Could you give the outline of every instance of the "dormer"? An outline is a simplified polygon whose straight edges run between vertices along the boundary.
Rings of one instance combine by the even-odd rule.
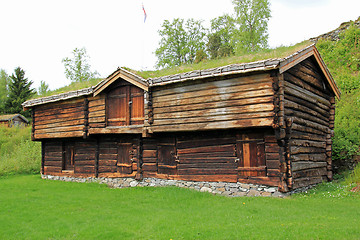
[[[148,85],[146,81],[140,77],[124,69],[120,68],[113,73],[94,88],[93,98],[89,98],[89,130],[90,134],[103,133],[141,133],[143,129],[145,118],[145,100],[148,89]]]

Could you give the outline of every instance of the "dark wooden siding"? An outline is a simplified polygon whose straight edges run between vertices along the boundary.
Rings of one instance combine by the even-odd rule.
[[[142,168],[145,177],[152,177],[176,179],[200,181],[222,181],[235,182],[238,180],[242,182],[266,184],[276,186],[279,184],[279,169],[280,165],[279,154],[280,149],[273,134],[273,130],[268,129],[255,129],[248,131],[244,131],[222,132],[218,131],[191,133],[183,133],[167,135],[161,134],[148,139],[143,139],[143,163]],[[244,144],[254,145],[255,147],[248,148],[248,164],[243,164],[244,155],[239,151],[239,147]],[[243,140],[245,135],[246,141]]]
[[[331,146],[330,110],[332,109],[331,96],[329,87],[320,71],[311,58],[298,64],[284,73],[285,86],[284,91],[284,95],[285,115],[287,119],[291,119],[291,131],[289,143],[289,151],[292,167],[292,176],[294,180],[293,188],[305,186],[312,184],[318,183],[326,179],[327,173],[329,166],[327,159],[327,146]]]
[[[89,127],[92,128],[102,128],[106,127],[105,107],[105,101],[106,95],[104,94],[97,95],[99,96],[89,98]]]
[[[53,138],[78,137],[82,137],[84,133],[85,118],[84,97],[79,99],[62,101],[57,103],[51,103],[43,105],[37,106],[33,108],[34,120],[33,129],[34,127],[34,139]]]
[[[273,118],[274,114],[272,80],[269,73],[230,78],[228,79],[199,81],[195,83],[191,81],[183,83],[154,88],[152,94],[153,117],[154,121],[151,129],[155,132],[164,131],[185,131],[196,130],[219,129],[267,126],[271,126],[273,122]]]
[[[44,174],[51,175],[61,175],[68,176],[66,175],[87,177],[90,176],[95,176],[96,147],[96,141],[87,141],[80,139],[76,138],[74,139],[60,139],[56,141],[50,140],[44,140],[42,145],[44,148]],[[73,166],[69,167],[66,163],[66,160],[70,159],[71,158],[73,162]]]
[[[139,162],[141,156],[140,147],[140,136],[132,135],[126,135],[124,136],[104,137],[99,139],[99,151],[98,174],[99,177],[134,177],[138,170]]]

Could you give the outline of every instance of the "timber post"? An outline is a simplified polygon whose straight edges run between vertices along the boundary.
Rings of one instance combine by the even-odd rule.
[[[83,107],[84,115],[84,122],[83,135],[83,139],[87,139],[88,137],[89,120],[89,101],[87,97],[85,97],[84,100],[84,109]]]

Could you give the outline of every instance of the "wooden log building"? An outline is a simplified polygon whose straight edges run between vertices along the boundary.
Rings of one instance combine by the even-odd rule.
[[[119,68],[96,86],[85,89],[27,101],[23,105],[24,109],[32,109],[32,139],[42,143],[42,174],[51,175],[85,177],[150,177],[181,180],[238,182],[260,184],[279,187],[279,191],[287,191],[332,179],[332,165],[331,154],[335,109],[335,98],[340,98],[340,92],[315,46],[312,45],[288,57],[227,66],[149,79],[144,79],[124,69]]]
[[[23,115],[19,114],[7,114],[3,115],[0,115],[0,126],[13,127],[24,127],[28,125],[29,123],[29,122]]]

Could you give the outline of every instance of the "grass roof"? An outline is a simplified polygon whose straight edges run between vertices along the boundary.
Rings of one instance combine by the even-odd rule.
[[[144,78],[144,79],[160,77],[164,76],[171,75],[188,72],[196,70],[207,69],[219,67],[237,63],[246,63],[275,58],[283,58],[288,56],[310,45],[312,43],[308,41],[304,41],[292,46],[282,46],[272,49],[266,49],[259,52],[238,56],[234,56],[223,58],[211,60],[206,60],[196,64],[188,64],[180,66],[152,71],[139,71],[131,69],[124,67],[126,69],[135,74]],[[62,93],[81,89],[86,88],[97,85],[103,79],[98,78],[83,82],[74,82],[64,87],[47,92],[45,95],[37,95],[32,98],[35,98],[49,96]]]

